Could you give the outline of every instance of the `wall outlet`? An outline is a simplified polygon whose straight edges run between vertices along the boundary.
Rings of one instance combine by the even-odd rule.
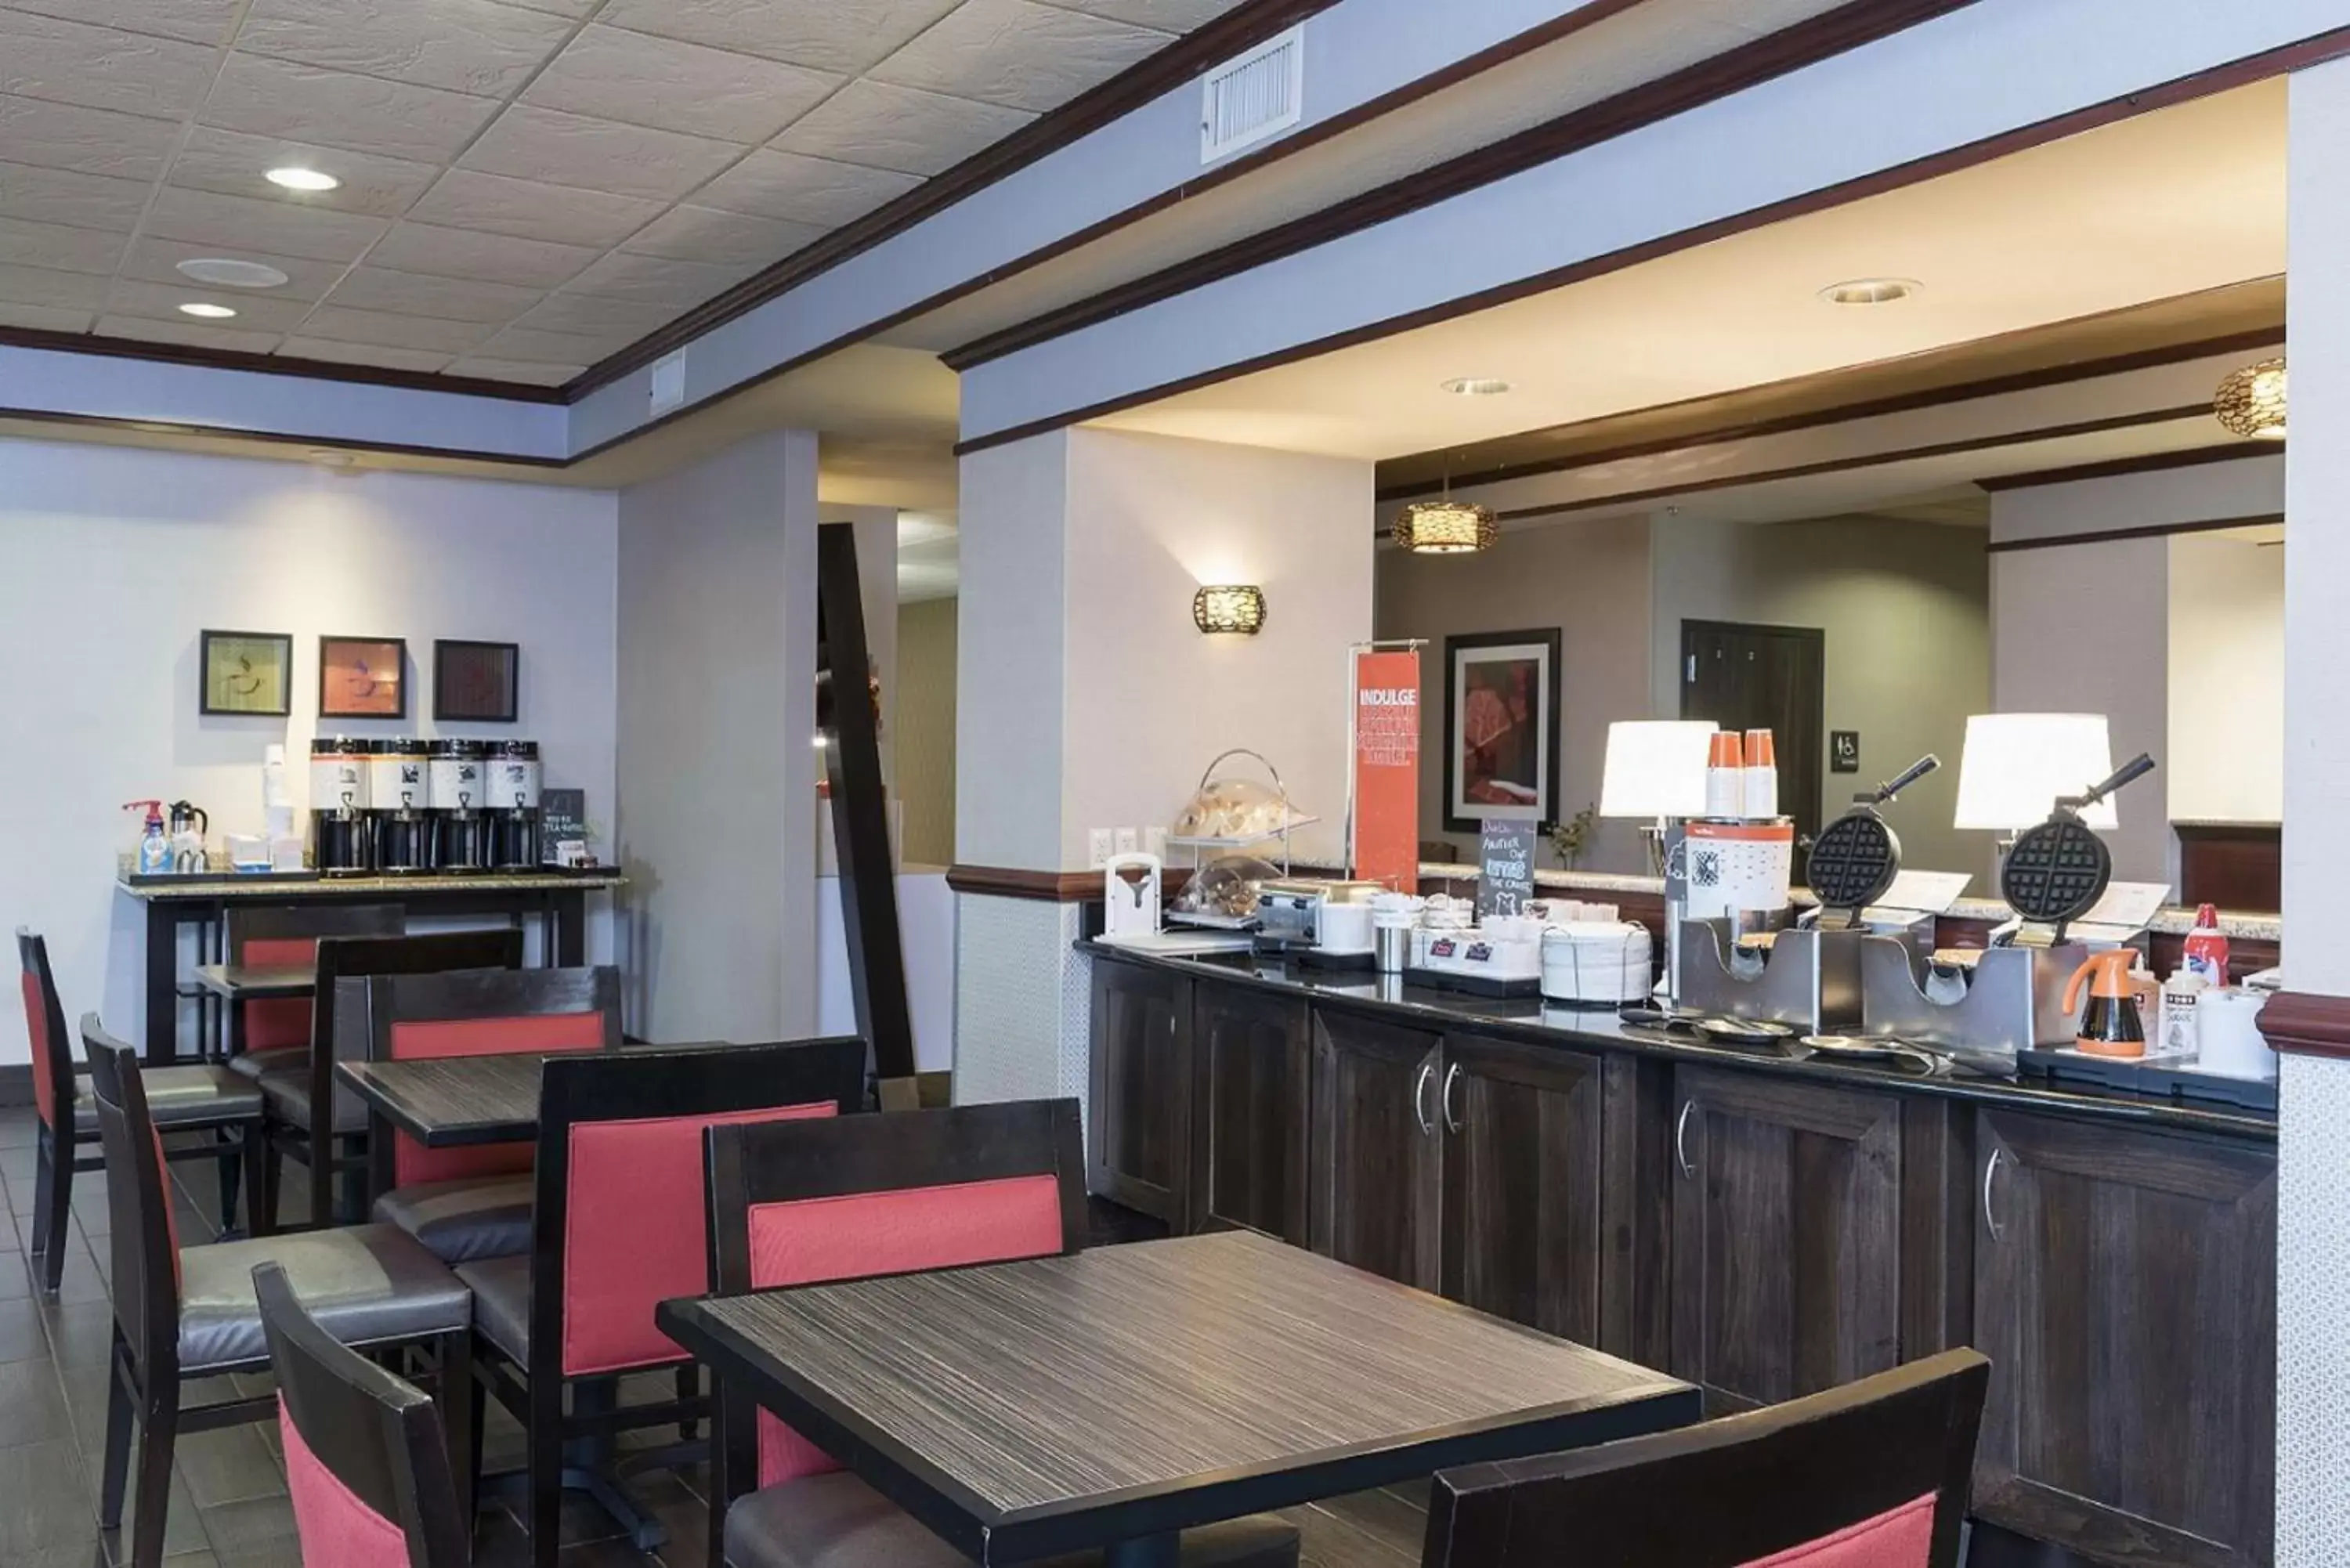
[[[1144,851],[1165,864],[1167,856],[1169,829],[1162,826],[1153,826],[1144,828]]]
[[[1128,826],[1116,828],[1114,837],[1115,852],[1119,855],[1132,855],[1139,852],[1139,834],[1137,828]]]
[[[1092,869],[1101,869],[1107,867],[1114,852],[1114,832],[1108,828],[1093,828],[1088,831],[1088,867]]]

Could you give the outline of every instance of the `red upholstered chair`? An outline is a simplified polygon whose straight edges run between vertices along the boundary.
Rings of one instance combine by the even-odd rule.
[[[254,1270],[254,1284],[277,1386],[277,1415],[292,1508],[306,1568],[463,1568],[471,1562],[470,1530],[451,1473],[442,1429],[432,1402],[422,1391],[340,1344],[307,1313],[282,1266],[269,1262]]]
[[[103,1156],[78,1151],[99,1142],[99,1129],[90,1093],[76,1073],[71,1043],[43,938],[21,928],[16,931],[38,1127],[32,1253],[42,1260],[41,1284],[49,1294],[58,1291],[70,1245],[68,1232],[73,1175],[104,1168]],[[266,1229],[267,1210],[259,1200],[263,1130],[261,1097],[254,1086],[210,1064],[157,1068],[148,1074],[149,1100],[156,1125],[167,1131],[202,1130],[234,1136],[234,1144],[226,1153],[198,1146],[167,1150],[167,1159],[218,1158],[223,1162],[222,1229],[234,1225],[235,1172],[247,1172],[256,1229]]]
[[[867,1107],[867,1045],[858,1038],[629,1054],[551,1060],[543,1073],[535,1181],[536,1241],[529,1255],[463,1263],[457,1272],[475,1293],[476,1363],[492,1390],[522,1419],[527,1431],[534,1561],[555,1564],[566,1441],[580,1436],[676,1422],[686,1430],[706,1412],[689,1357],[653,1325],[654,1308],[662,1299],[702,1293],[707,1275],[703,1136],[712,1127],[754,1127],[858,1112]],[[613,1411],[610,1386],[622,1375],[664,1369],[680,1371],[679,1401]],[[617,1487],[591,1475],[577,1478],[649,1545],[641,1517]]]
[[[227,961],[233,966],[307,965],[313,963],[322,937],[399,937],[405,929],[405,912],[400,905],[299,905],[230,909],[225,919]],[[266,1071],[293,1066],[308,1058],[314,1037],[310,999],[280,997],[250,1000],[231,1007],[229,1066],[243,1076],[258,1079]]]
[[[341,1005],[352,980],[384,975],[436,973],[471,970],[518,970],[523,958],[523,935],[513,928],[410,936],[328,937],[315,940],[317,985],[313,999],[299,1003],[310,1037],[299,1053],[270,1052],[275,1062],[258,1077],[269,1107],[270,1138],[265,1180],[270,1211],[275,1214],[281,1162],[288,1157],[311,1169],[309,1224],[322,1228],[335,1220],[338,1177],[355,1188],[364,1185],[366,1116],[362,1104],[334,1083],[334,1065],[338,1054],[364,1054],[368,1033],[362,989],[348,1020]],[[326,1139],[328,1159],[319,1160],[317,1106],[332,1105],[332,1119]],[[365,1200],[354,1192],[340,1212],[354,1220],[365,1212]],[[231,1064],[256,1060],[259,1054],[249,1053]]]
[[[451,1474],[471,1473],[471,1300],[454,1275],[411,1238],[389,1226],[369,1225],[242,1241],[181,1247],[162,1174],[159,1137],[135,1052],[101,1033],[92,1014],[82,1023],[97,1118],[106,1157],[113,1318],[99,1524],[117,1529],[131,1478],[132,1428],[140,1431],[130,1551],[116,1559],[122,1568],[157,1568],[161,1562],[176,1437],[275,1417],[275,1398],[236,1398],[182,1407],[182,1382],[265,1370],[270,1361],[253,1273],[260,1264],[278,1263],[322,1331],[354,1348],[421,1348],[436,1355],[443,1400],[450,1407]]]
[[[1083,1152],[1076,1102],[1057,1099],[900,1113],[837,1121],[714,1127],[710,1135],[711,1287],[721,1294],[1067,1253],[1082,1247],[1086,1228]],[[796,1432],[720,1383],[718,1440],[711,1485],[712,1540],[728,1568],[968,1568],[964,1557]],[[1180,1544],[1184,1568],[1295,1568],[1299,1535],[1277,1518],[1258,1516],[1186,1532]],[[1099,1564],[1098,1552],[1056,1561],[1055,1568]]]
[[[1422,1568],[1559,1568],[1637,1563],[1643,1568],[1956,1568],[1990,1362],[1972,1350],[1955,1350],[1803,1399],[1674,1431],[1614,1442],[1563,1455],[1462,1468],[1436,1477]]]

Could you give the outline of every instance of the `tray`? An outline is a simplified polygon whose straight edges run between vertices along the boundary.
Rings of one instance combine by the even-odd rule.
[[[1492,998],[1513,999],[1539,997],[1539,979],[1505,980],[1411,967],[1402,971],[1406,983],[1423,987]]]
[[[2220,1103],[2259,1111],[2275,1112],[2278,1103],[2276,1081],[2239,1078],[2202,1072],[2164,1058],[2140,1059],[2099,1057],[2061,1048],[2035,1047],[2018,1053],[2018,1070],[2027,1075],[2086,1082],[2143,1094]]]

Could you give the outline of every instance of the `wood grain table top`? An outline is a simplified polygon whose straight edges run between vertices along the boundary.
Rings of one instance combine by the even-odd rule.
[[[1685,1424],[1699,1417],[1699,1392],[1677,1379],[1461,1307],[1248,1231],[1097,1249],[1063,1257],[662,1304],[663,1329],[981,1563],[1020,1563],[1424,1476],[1447,1465],[1543,1453]]]
[[[554,1053],[533,1052],[427,1059],[338,1062],[337,1071],[343,1082],[373,1110],[429,1147],[463,1147],[533,1138],[537,1129],[542,1065]],[[673,1051],[720,1048],[720,1042],[680,1044],[629,1044],[620,1049]]]
[[[207,992],[234,1000],[259,1000],[311,996],[315,990],[315,963],[265,965],[220,963],[199,966],[192,971],[193,978]]]

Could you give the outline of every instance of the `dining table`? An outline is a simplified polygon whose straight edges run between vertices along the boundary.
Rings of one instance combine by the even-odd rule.
[[[245,1003],[255,1001],[310,998],[317,988],[315,961],[294,963],[249,964],[238,962],[219,962],[196,966],[191,974],[198,994],[220,1000],[226,1022],[223,1048],[231,1058],[245,1051]]]
[[[524,1052],[442,1057],[338,1061],[338,1078],[367,1106],[372,1121],[380,1119],[431,1148],[455,1147],[510,1142],[535,1137],[538,1127],[540,1082],[545,1063],[553,1056],[577,1053]],[[723,1043],[702,1042],[681,1044],[624,1044],[621,1051],[688,1051],[723,1048]]]
[[[1558,1451],[1685,1425],[1700,1417],[1700,1390],[1679,1379],[1495,1317],[1244,1230],[1001,1263],[661,1303],[655,1319],[671,1337],[979,1564],[1010,1564],[1097,1548],[1107,1568],[1173,1568],[1184,1529],[1426,1477],[1441,1468]]]

